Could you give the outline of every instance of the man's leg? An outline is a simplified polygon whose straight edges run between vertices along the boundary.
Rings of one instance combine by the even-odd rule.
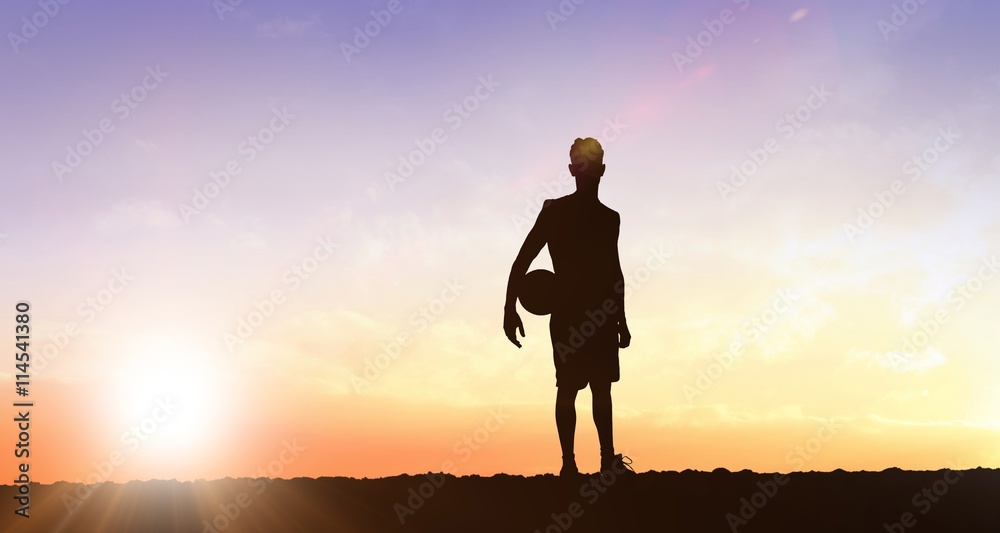
[[[613,434],[611,382],[591,382],[590,386],[593,400],[593,416],[599,439],[602,461],[602,468],[614,455]]]
[[[557,429],[562,451],[564,467],[572,464],[575,469],[574,444],[576,420],[575,402],[578,391],[576,388],[564,386],[557,388],[557,394],[555,412]]]

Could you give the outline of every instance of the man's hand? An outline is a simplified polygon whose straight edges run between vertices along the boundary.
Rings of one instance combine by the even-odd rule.
[[[522,345],[518,340],[516,335],[519,329],[521,337],[525,336],[523,324],[516,310],[510,309],[509,310],[505,310],[503,328],[508,339],[520,349]]]
[[[629,347],[631,340],[631,335],[627,325],[623,320],[619,324],[619,348],[625,348]]]

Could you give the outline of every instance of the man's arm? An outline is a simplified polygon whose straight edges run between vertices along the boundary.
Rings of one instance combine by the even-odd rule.
[[[617,271],[614,286],[616,305],[619,312],[618,328],[620,337],[619,342],[619,348],[625,348],[630,345],[631,337],[627,324],[625,309],[625,286],[624,275],[622,270],[618,246],[618,240],[620,233],[620,215],[616,215],[615,241],[614,248],[614,260]]]
[[[543,216],[546,208],[543,204],[543,209],[539,214],[534,225],[525,239],[512,266],[509,276],[504,307],[504,331],[508,339],[520,349],[521,343],[517,340],[516,333],[519,329],[521,337],[525,336],[522,322],[516,310],[516,301],[519,293],[520,284],[530,265],[547,241],[543,225]]]

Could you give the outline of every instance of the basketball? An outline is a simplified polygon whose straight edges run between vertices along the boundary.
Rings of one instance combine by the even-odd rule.
[[[525,310],[536,315],[546,315],[552,312],[556,296],[556,278],[554,272],[539,269],[527,273],[522,280],[518,297]]]

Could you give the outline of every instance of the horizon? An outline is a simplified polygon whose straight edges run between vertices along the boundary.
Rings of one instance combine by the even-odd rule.
[[[188,480],[180,480],[173,478],[132,479],[124,481],[102,481],[91,484],[85,480],[75,481],[61,480],[49,483],[30,482],[45,486],[50,486],[58,484],[95,485],[126,485],[132,483],[162,483],[166,482],[183,483],[208,483],[212,482],[268,479],[274,481],[314,480],[329,479],[344,479],[356,481],[374,481],[401,478],[426,479],[426,475],[440,475],[457,479],[469,478],[516,477],[525,479],[538,478],[558,478],[558,473],[548,472],[533,474],[511,474],[500,472],[486,477],[475,473],[459,475],[444,472],[429,471],[417,473],[406,473],[374,477],[355,477],[335,475],[285,477],[248,476],[211,478],[199,478]],[[711,470],[688,469],[680,470],[660,470],[636,471],[636,475],[649,474],[682,474],[686,473],[709,474],[739,474],[750,473],[758,475],[775,474],[788,475],[799,474],[834,474],[840,472],[849,474],[868,473],[885,473],[891,471],[910,473],[986,471],[998,471],[1000,468],[975,467],[962,470],[951,468],[903,470],[897,467],[890,467],[880,470],[846,470],[839,468],[831,470],[780,471],[729,470],[721,467]],[[17,483],[0,484],[0,487],[18,487]]]
[[[518,1],[488,6],[396,0],[333,7],[316,0],[153,4],[60,2],[54,15],[35,1],[4,4],[3,99],[0,242],[5,327],[13,327],[18,301],[31,306],[31,480],[43,483],[253,477],[389,477],[415,473],[539,475],[558,471],[560,454],[552,409],[556,393],[547,318],[521,313],[527,334],[519,351],[501,330],[508,269],[544,201],[576,190],[567,167],[574,138],[596,137],[605,151],[600,200],[621,214],[620,252],[633,345],[621,352],[621,381],[613,385],[615,444],[642,471],[860,471],[1000,468],[1000,358],[996,357],[1000,220],[995,201],[1000,195],[1000,37],[994,31],[1000,4],[983,2],[721,0],[709,3]],[[597,470],[599,448],[587,391],[578,399],[577,456],[582,470]],[[8,363],[0,369],[5,398],[14,398],[15,372]],[[19,430],[11,421],[0,424],[0,443],[17,443]],[[531,269],[553,267],[544,250]]]

